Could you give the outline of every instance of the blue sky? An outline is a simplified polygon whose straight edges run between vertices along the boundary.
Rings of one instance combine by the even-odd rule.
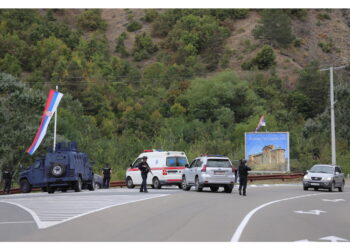
[[[246,138],[246,154],[245,156],[248,160],[248,156],[252,154],[257,154],[262,152],[262,148],[265,146],[270,145],[274,145],[276,149],[277,148],[279,147],[285,149],[285,157],[288,158],[289,156],[288,135],[288,133],[247,133],[245,134]]]

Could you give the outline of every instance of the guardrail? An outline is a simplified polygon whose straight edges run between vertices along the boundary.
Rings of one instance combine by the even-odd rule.
[[[280,180],[284,181],[286,179],[298,179],[303,177],[305,175],[302,173],[296,173],[292,174],[279,174],[259,175],[250,175],[248,176],[248,180],[251,182],[259,180],[282,179]],[[110,187],[122,187],[126,186],[126,182],[123,180],[116,180],[118,181],[114,181],[110,182]],[[12,194],[21,193],[19,188],[14,188],[10,190],[10,194]],[[32,192],[37,192],[42,190],[39,188],[34,188],[33,187]],[[0,191],[0,195],[4,194],[3,191]]]

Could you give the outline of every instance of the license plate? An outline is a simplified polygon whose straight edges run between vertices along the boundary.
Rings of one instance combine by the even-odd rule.
[[[214,171],[214,174],[217,175],[223,175],[226,173],[223,171]]]
[[[168,169],[167,173],[170,174],[176,174],[178,172],[176,171],[169,171]]]
[[[317,183],[311,183],[312,186],[319,186],[321,184]]]

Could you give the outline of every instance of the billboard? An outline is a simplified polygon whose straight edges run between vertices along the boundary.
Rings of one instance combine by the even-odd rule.
[[[263,172],[290,172],[289,159],[289,132],[252,132],[250,133],[245,133],[245,158],[248,164],[252,169],[252,171]]]

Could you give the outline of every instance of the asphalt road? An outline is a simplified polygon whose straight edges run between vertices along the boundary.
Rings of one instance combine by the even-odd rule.
[[[39,193],[0,196],[0,242],[16,241],[54,242],[58,241],[111,242],[223,242],[238,241],[259,242],[263,241],[274,242],[314,241],[322,242],[337,241],[350,242],[350,190],[346,186],[344,192],[311,191],[303,191],[301,185],[256,185],[248,187],[248,196],[238,196],[236,186],[232,194],[228,194],[221,192],[213,193],[208,190],[198,193],[192,190],[188,192],[182,191],[177,188],[166,188],[159,190],[150,189],[148,193],[139,193],[137,189],[124,189],[119,188],[92,192],[70,193],[57,193],[53,194]]]

